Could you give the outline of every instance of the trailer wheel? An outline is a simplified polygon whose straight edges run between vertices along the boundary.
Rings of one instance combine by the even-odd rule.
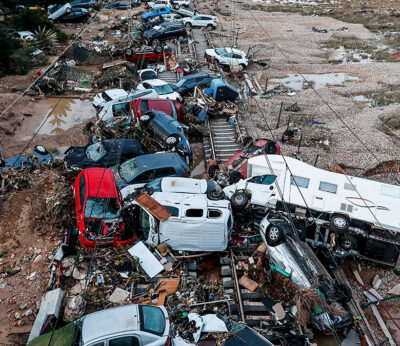
[[[333,229],[340,232],[347,230],[350,225],[350,221],[349,220],[346,216],[339,214],[333,214],[330,219],[330,224]]]
[[[207,192],[207,198],[214,201],[222,200],[225,198],[225,194],[222,191],[215,190]]]
[[[338,240],[340,245],[344,250],[348,251],[357,249],[357,238],[353,236],[349,235],[341,235]]]
[[[210,166],[208,170],[209,178],[212,179],[215,177],[216,173],[219,168],[218,164],[214,164]]]
[[[243,179],[243,175],[238,171],[234,170],[230,172],[229,173],[229,182],[232,186],[232,184],[236,184],[238,182],[242,179]]]
[[[266,233],[266,238],[268,245],[272,246],[276,246],[281,241],[283,234],[280,228],[274,225],[270,225]]]
[[[231,201],[232,207],[241,209],[247,206],[249,199],[246,193],[242,191],[241,191],[234,193],[231,198]]]

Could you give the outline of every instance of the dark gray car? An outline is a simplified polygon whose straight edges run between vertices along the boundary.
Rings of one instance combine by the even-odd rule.
[[[190,176],[190,172],[189,168],[179,154],[170,152],[166,152],[162,153],[158,153],[139,156],[118,165],[112,166],[110,169],[114,172],[116,183],[119,190],[126,186],[132,184],[136,184],[147,183],[155,179],[168,176],[177,177],[186,177]]]
[[[195,86],[204,87],[209,87],[211,82],[215,77],[207,73],[199,73],[197,74],[193,74],[185,76],[179,80],[179,81],[172,85],[176,92],[180,93],[183,97],[194,90]]]

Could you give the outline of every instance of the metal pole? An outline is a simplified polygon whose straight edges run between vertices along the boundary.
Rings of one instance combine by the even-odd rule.
[[[277,122],[276,129],[280,128],[279,127],[281,116],[282,111],[283,107],[283,102],[281,102],[280,110],[279,113]]]
[[[318,162],[319,156],[319,154],[317,154],[315,159],[314,166],[315,167],[316,167]]]
[[[301,132],[298,146],[298,150],[296,151],[300,152],[300,150],[302,139],[302,134]]]
[[[236,291],[238,300],[240,314],[240,318],[242,322],[245,322],[245,318],[242,300],[241,297],[240,288],[237,276],[236,267],[232,250],[231,251],[231,262],[232,270],[235,282]]]
[[[267,77],[265,84],[265,88],[264,93],[265,95],[267,93],[268,79]]]

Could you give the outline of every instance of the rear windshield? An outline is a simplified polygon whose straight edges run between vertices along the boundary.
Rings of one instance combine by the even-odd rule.
[[[145,71],[141,73],[141,78],[142,80],[155,79],[157,78],[157,74],[153,71]]]
[[[219,48],[221,49],[216,49],[216,53],[219,55],[223,55],[227,53],[226,49],[224,48]]]
[[[164,333],[165,327],[165,318],[164,314],[160,308],[152,306],[143,305],[139,305],[140,323],[141,330],[147,332],[155,334],[160,336]]]
[[[122,178],[127,182],[129,182],[133,180],[141,171],[135,159],[132,159],[125,162],[120,165],[119,172]]]

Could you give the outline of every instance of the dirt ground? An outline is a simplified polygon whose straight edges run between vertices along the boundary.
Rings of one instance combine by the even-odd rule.
[[[270,12],[252,9],[255,3],[247,0],[234,2],[224,0],[217,3],[222,13],[229,12],[230,16],[217,13],[221,27],[212,34],[215,44],[222,46],[232,46],[232,31],[238,32],[238,47],[246,52],[250,46],[257,51],[255,60],[265,62],[266,66],[253,63],[247,70],[248,75],[255,75],[261,86],[268,85],[268,91],[278,85],[276,92],[250,100],[250,113],[243,116],[242,123],[251,136],[280,139],[288,123],[290,128],[297,128],[303,135],[303,144],[298,152],[297,144],[281,144],[281,151],[286,155],[295,154],[313,164],[318,154],[318,168],[331,169],[336,163],[352,167],[351,174],[362,176],[369,169],[376,167],[378,163],[340,121],[339,116],[382,162],[399,158],[400,133],[397,129],[386,130],[379,120],[398,111],[398,104],[375,106],[370,102],[371,94],[388,91],[390,86],[399,85],[399,63],[368,61],[334,64],[328,60],[338,54],[338,49],[328,47],[326,42],[337,37],[354,37],[364,42],[373,42],[377,47],[382,44],[380,37],[360,24],[353,24],[325,16],[306,16],[296,13]],[[0,202],[0,305],[0,345],[24,344],[38,308],[38,301],[47,288],[51,258],[63,237],[62,231],[49,227],[41,217],[46,205],[46,198],[60,178],[57,169],[36,173],[33,187],[24,191],[8,193]],[[2,147],[5,158],[19,154],[45,119],[49,117],[29,147],[28,151],[39,143],[59,156],[69,145],[85,145],[88,139],[82,132],[85,122],[94,117],[90,99],[93,93],[66,98],[25,96],[11,109],[12,113],[0,120],[0,125],[6,132]],[[25,76],[8,76],[0,79],[0,110],[4,108],[35,79],[35,70]],[[384,297],[391,288],[400,283],[399,276],[390,271],[362,262],[359,267],[353,263],[353,269],[357,269],[368,288],[377,273],[384,280],[378,292]],[[124,16],[124,11],[104,10],[98,22],[83,34],[83,41],[90,41],[97,37],[111,39],[112,25]],[[343,2],[344,5],[362,9],[367,6],[387,10],[398,7],[400,1]],[[298,84],[298,73],[310,75],[330,74],[315,79],[314,87],[322,83],[324,87],[316,89],[318,94],[306,85],[291,92]],[[400,334],[381,307],[379,308],[394,338],[400,345]],[[400,304],[393,300],[386,305],[399,323],[400,317]],[[283,111],[277,128],[278,116],[282,101],[285,108],[296,103],[301,107],[299,112]],[[367,307],[366,314],[380,340],[384,339],[371,312]],[[75,34],[83,26],[62,24],[61,28],[69,34]],[[388,174],[378,174],[369,178],[392,182],[396,180]],[[354,285],[361,303],[366,302],[359,287]],[[205,12],[209,12],[209,2],[198,3]],[[313,32],[312,27],[329,29],[327,33]],[[203,169],[200,159],[196,173],[201,174]],[[196,143],[196,153],[201,157],[201,147]],[[279,79],[290,77],[287,85]],[[286,3],[270,1],[270,5]],[[262,109],[263,117],[258,110],[258,105]],[[400,176],[394,171],[395,178]]]

